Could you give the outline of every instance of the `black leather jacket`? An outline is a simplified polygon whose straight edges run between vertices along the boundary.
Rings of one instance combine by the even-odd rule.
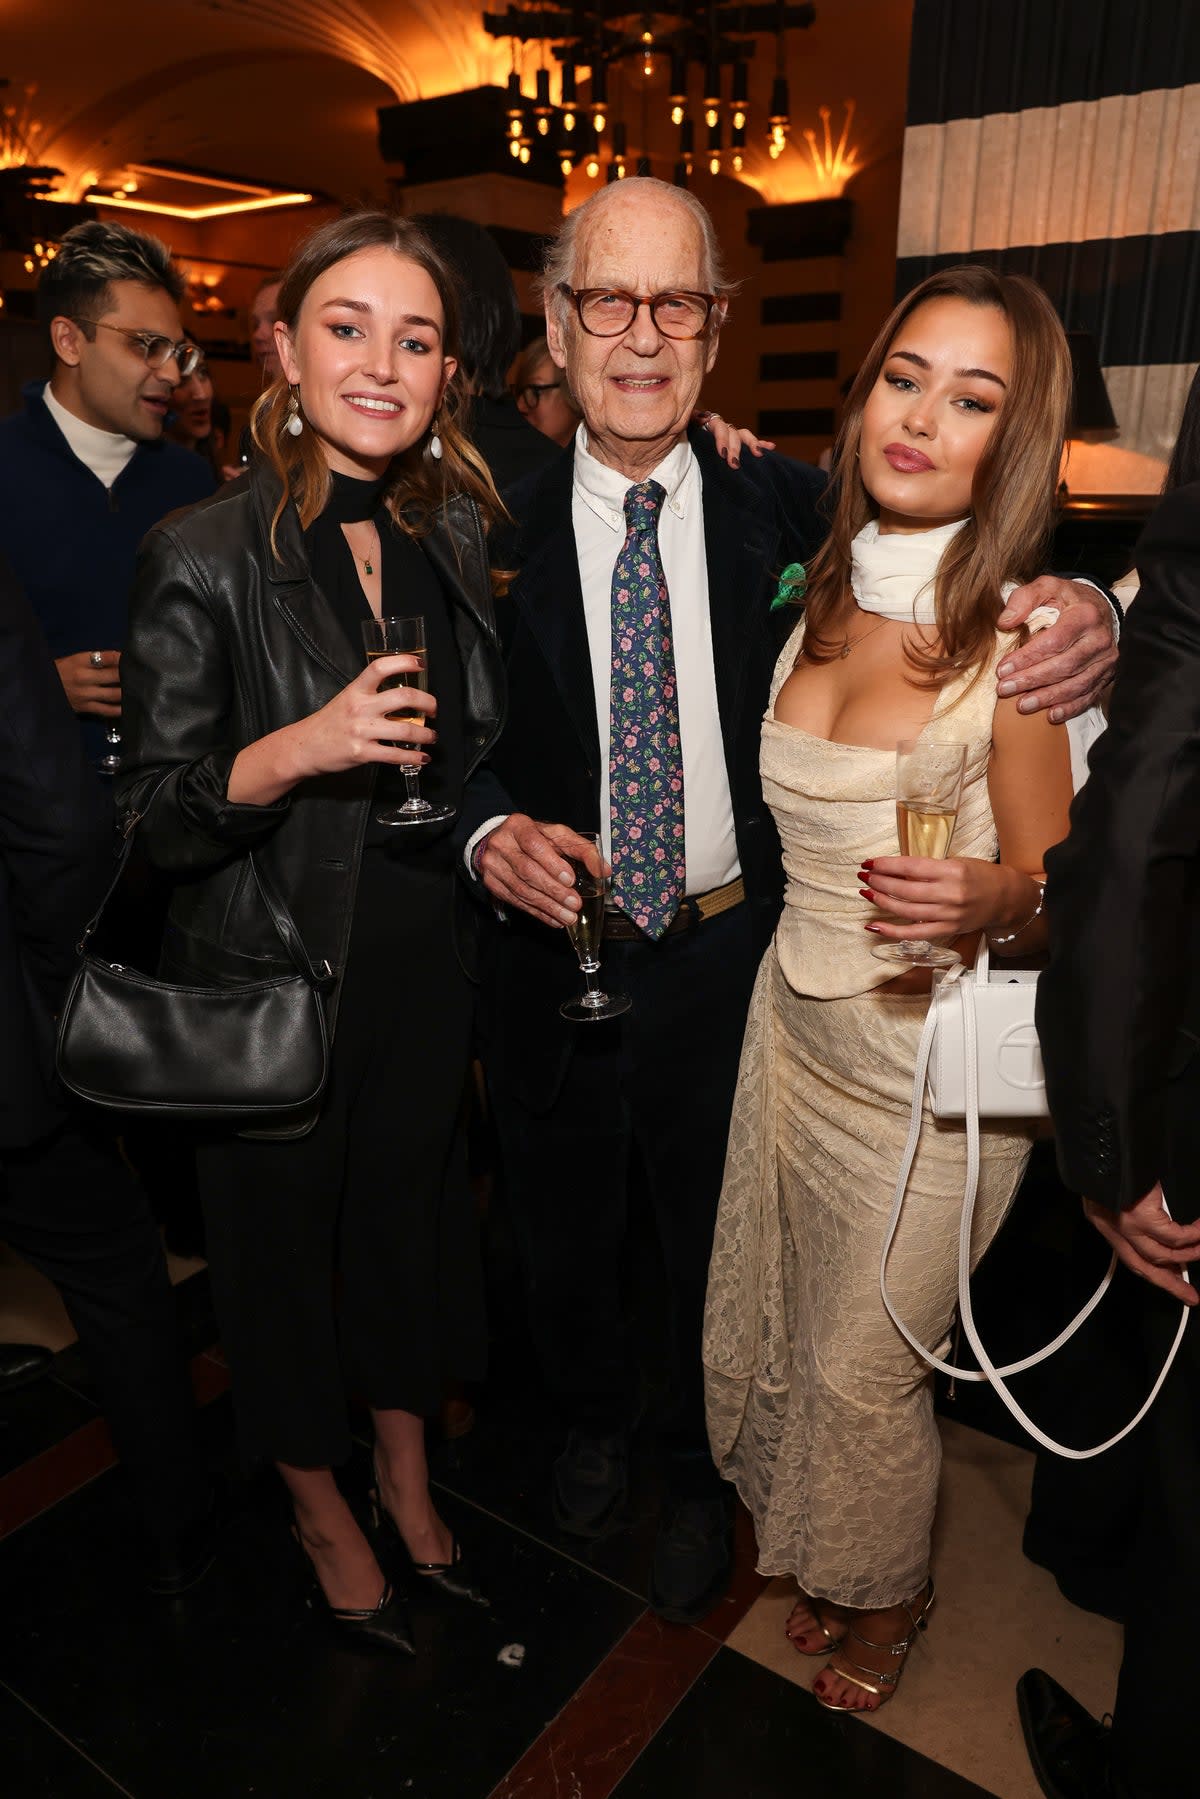
[[[246,854],[251,849],[290,909],[310,957],[339,974],[345,962],[364,837],[376,774],[372,766],[304,781],[277,803],[265,806],[230,803],[226,788],[234,758],[250,742],[316,711],[361,671],[325,598],[313,582],[297,513],[289,503],[277,528],[278,555],[270,549],[270,522],[280,489],[270,468],[257,462],[246,477],[189,510],[169,517],[148,534],[138,555],[128,641],[122,660],[122,767],[116,784],[118,807],[145,813],[138,833],[153,862],[175,877],[162,963],[167,976],[233,985],[292,969],[258,892]],[[499,736],[505,709],[505,676],[495,634],[484,530],[474,502],[461,496],[448,501],[420,543],[449,595],[463,678],[465,772],[468,777]],[[336,988],[329,1001],[331,1026],[336,1013]]]

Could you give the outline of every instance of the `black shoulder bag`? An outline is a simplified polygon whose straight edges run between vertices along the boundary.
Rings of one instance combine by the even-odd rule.
[[[56,1062],[58,1077],[69,1091],[92,1104],[123,1111],[203,1120],[238,1119],[295,1112],[319,1098],[328,1075],[329,1043],[322,995],[336,980],[327,962],[316,969],[282,900],[250,853],[247,859],[259,893],[297,973],[232,986],[172,985],[86,952],[125,869],[141,813],[127,817],[116,872],[78,947],[82,956],[59,1021]]]

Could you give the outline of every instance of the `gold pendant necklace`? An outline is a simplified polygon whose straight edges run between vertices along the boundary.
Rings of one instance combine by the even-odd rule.
[[[852,640],[847,635],[838,653],[839,659],[844,659],[849,655],[850,651],[881,627],[883,623],[888,622],[886,618],[881,618],[877,623],[859,637]]]
[[[356,559],[361,562],[365,573],[369,578],[374,572],[374,567],[372,559],[374,552],[370,552],[364,557],[355,552]],[[378,532],[376,527],[372,526],[373,533],[378,546]]]

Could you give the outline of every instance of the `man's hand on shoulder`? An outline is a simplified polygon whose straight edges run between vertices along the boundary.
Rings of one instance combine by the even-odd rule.
[[[571,922],[582,904],[574,889],[574,873],[566,857],[575,857],[590,867],[596,859],[594,846],[565,825],[539,823],[525,814],[513,813],[484,838],[474,853],[474,866],[494,900],[502,906],[519,908],[548,926],[559,927]]]
[[[1181,1268],[1200,1259],[1200,1220],[1184,1226],[1171,1220],[1164,1206],[1161,1183],[1157,1184],[1131,1207],[1116,1211],[1090,1200],[1083,1201],[1086,1215],[1127,1267],[1140,1277],[1188,1305],[1195,1306],[1200,1298],[1195,1289],[1182,1278]]]
[[[55,664],[69,703],[75,713],[81,716],[109,719],[119,718],[121,714],[121,696],[119,666],[120,652],[116,650],[82,651],[57,659]]]
[[[1018,710],[1025,713],[1049,709],[1051,723],[1063,723],[1095,705],[1113,677],[1117,656],[1114,614],[1105,597],[1089,584],[1046,574],[1014,591],[998,621],[1001,629],[1012,630],[1025,623],[1034,609],[1044,606],[1058,609],[1059,620],[1006,657],[997,670],[1000,697],[1019,695]]]

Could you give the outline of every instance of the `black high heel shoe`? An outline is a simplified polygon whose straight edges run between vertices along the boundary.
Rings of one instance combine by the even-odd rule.
[[[379,1601],[373,1609],[336,1608],[329,1603],[314,1576],[314,1590],[308,1597],[308,1605],[333,1627],[339,1641],[374,1650],[415,1655],[412,1627],[407,1609],[395,1593],[391,1583],[386,1581]]]
[[[396,1594],[391,1582],[385,1579],[380,1598],[375,1607],[364,1609],[334,1607],[324,1593],[312,1562],[304,1548],[297,1530],[293,1525],[291,1535],[302,1561],[308,1585],[305,1600],[307,1608],[334,1632],[340,1642],[362,1648],[412,1655],[416,1653],[411,1622],[406,1605]]]
[[[471,1604],[489,1610],[492,1602],[483,1587],[456,1534],[452,1533],[450,1559],[446,1562],[421,1563],[414,1561],[393,1518],[382,1502],[378,1486],[369,1495],[374,1528],[392,1542],[406,1558],[409,1568],[420,1578],[449,1598]]]

